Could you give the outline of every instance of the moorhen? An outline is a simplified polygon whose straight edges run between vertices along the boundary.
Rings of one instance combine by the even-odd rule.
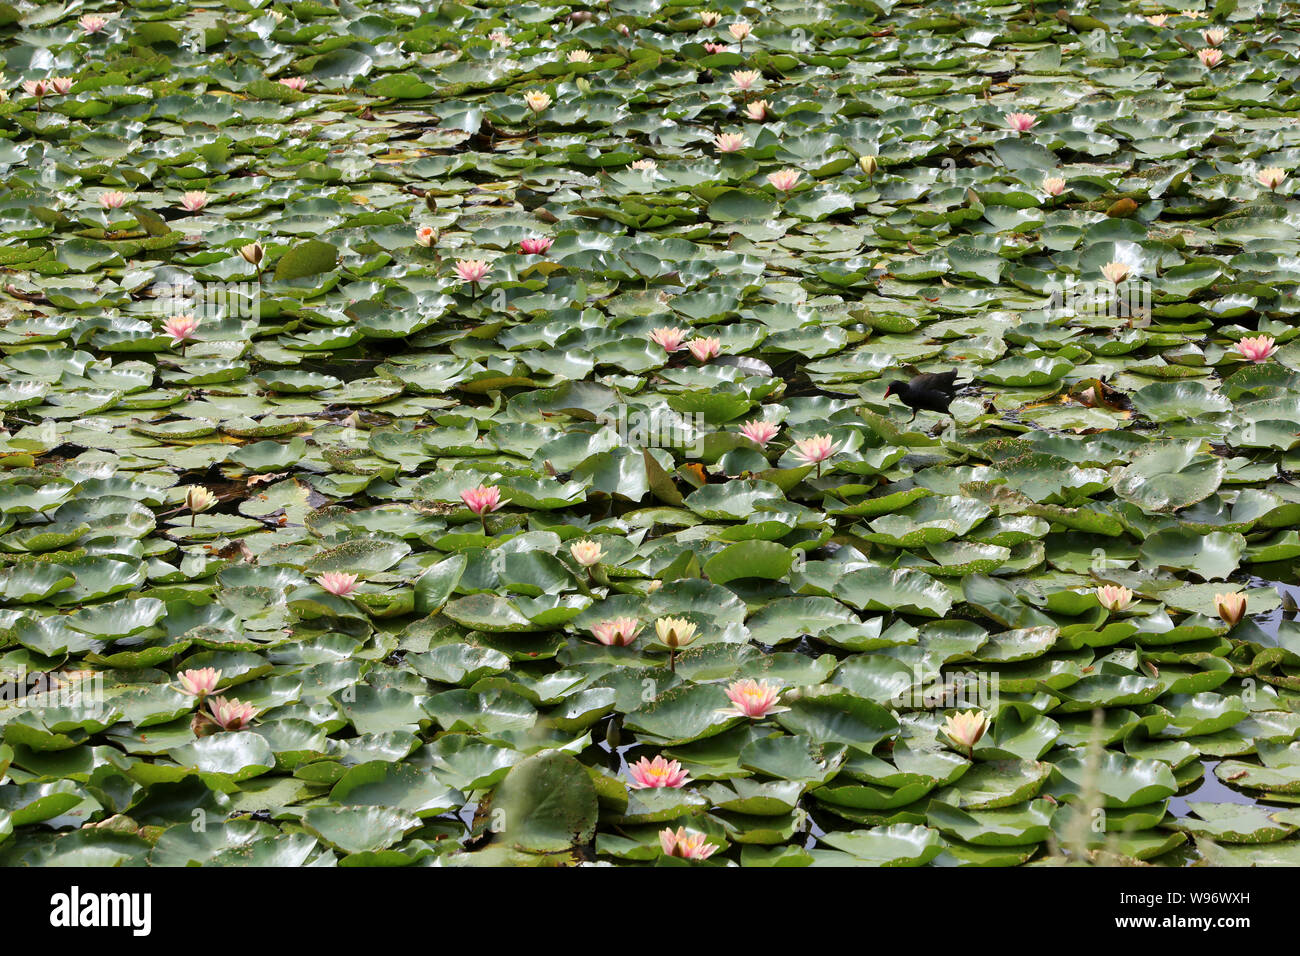
[[[912,378],[910,382],[894,381],[889,383],[885,392],[886,399],[891,395],[897,395],[903,403],[912,409],[912,415],[908,422],[914,420],[917,411],[922,409],[949,414],[949,406],[955,395],[957,370],[947,372],[922,374]]]

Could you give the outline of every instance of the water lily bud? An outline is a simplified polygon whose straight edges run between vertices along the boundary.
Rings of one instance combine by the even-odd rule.
[[[869,177],[873,176],[878,168],[878,160],[876,156],[872,155],[865,155],[859,158],[859,165],[863,173]]]

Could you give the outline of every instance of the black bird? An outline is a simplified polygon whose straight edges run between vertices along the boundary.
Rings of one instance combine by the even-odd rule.
[[[897,395],[903,403],[913,410],[912,416],[908,421],[914,420],[917,411],[922,409],[949,414],[949,406],[955,395],[957,370],[947,372],[922,374],[912,378],[910,382],[894,381],[889,383],[885,392],[886,399],[891,395]]]

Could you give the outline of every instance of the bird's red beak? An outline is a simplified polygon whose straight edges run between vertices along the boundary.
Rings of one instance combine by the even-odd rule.
[[[884,398],[889,398],[892,393],[892,386],[887,386],[886,390],[884,394]]]

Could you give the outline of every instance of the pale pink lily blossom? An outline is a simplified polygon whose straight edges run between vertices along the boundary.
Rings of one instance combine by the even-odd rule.
[[[717,710],[721,714],[759,719],[791,709],[777,704],[781,690],[779,685],[770,684],[765,680],[760,682],[750,678],[733,681],[725,690],[726,695],[732,702],[732,706]]]
[[[1236,343],[1235,347],[1240,356],[1248,361],[1258,364],[1266,361],[1277,352],[1278,348],[1275,341],[1271,336],[1259,335],[1259,336],[1243,338]]]
[[[967,750],[968,754],[973,756],[973,748],[989,728],[989,720],[985,714],[976,710],[965,712],[958,712],[946,718],[943,732],[954,744]]]
[[[1202,36],[1209,47],[1218,47],[1228,35],[1228,31],[1224,29],[1216,28],[1203,31]]]
[[[731,73],[731,78],[737,89],[744,90],[752,89],[761,78],[761,72],[752,70],[738,70]]]
[[[177,674],[177,680],[182,693],[202,699],[215,690],[221,677],[222,670],[209,668],[188,669]]]
[[[777,190],[783,192],[788,192],[794,189],[800,179],[801,173],[796,169],[788,168],[769,173],[766,177],[769,183]]]
[[[484,260],[457,260],[455,264],[455,272],[462,281],[471,284],[478,284],[490,273],[490,265]]]
[[[720,133],[714,137],[713,142],[717,150],[721,153],[729,153],[736,152],[742,149],[746,146],[746,141],[745,136],[741,133]]]
[[[432,247],[439,237],[439,233],[436,228],[429,226],[422,226],[417,229],[415,234],[417,243],[424,247]]]
[[[756,419],[743,424],[740,429],[741,434],[763,447],[776,437],[780,430],[780,426],[770,421]]]
[[[215,697],[209,700],[209,719],[224,731],[234,731],[243,730],[258,713],[258,709],[252,705],[242,702],[236,698]]]
[[[1101,267],[1101,272],[1104,278],[1116,285],[1128,279],[1132,274],[1132,268],[1128,264],[1118,261],[1112,261]]]
[[[356,589],[358,575],[353,573],[335,572],[326,572],[317,577],[315,581],[323,590],[340,597],[349,597]]]
[[[51,86],[48,80],[42,79],[25,81],[21,84],[25,93],[38,99],[41,99],[51,91]]]
[[[702,45],[706,53],[713,54],[730,52],[731,48],[728,44],[707,42]]]
[[[1033,114],[1018,112],[1014,112],[1005,115],[1005,120],[1008,127],[1013,130],[1020,132],[1028,131],[1038,124],[1038,118]]]
[[[1214,598],[1217,612],[1222,620],[1230,626],[1236,626],[1244,617],[1247,605],[1247,596],[1239,591],[1226,594],[1216,594]]]
[[[60,95],[64,95],[68,93],[74,84],[74,80],[69,77],[63,77],[51,77],[48,82],[54,92]]]
[[[665,855],[692,860],[705,860],[719,849],[718,845],[706,842],[706,836],[700,832],[689,831],[683,826],[675,831],[669,827],[659,833],[661,846]]]
[[[671,353],[680,349],[689,334],[688,330],[679,328],[659,327],[649,333],[649,339],[664,348],[666,352]]]
[[[625,646],[630,645],[642,628],[640,623],[636,618],[621,617],[600,622],[590,628],[592,635],[601,644],[607,646]]]
[[[728,26],[728,31],[734,39],[741,43],[752,34],[752,26],[748,21],[742,20],[733,23]]]
[[[1212,69],[1221,63],[1223,59],[1223,54],[1221,50],[1207,47],[1197,51],[1197,55],[1201,63],[1208,69]]]
[[[760,122],[764,121],[769,115],[770,104],[765,100],[758,100],[746,104],[746,110],[747,116],[753,121]]]
[[[720,340],[715,337],[694,338],[686,345],[697,361],[706,362],[720,354]]]
[[[643,756],[637,763],[629,764],[628,770],[632,781],[629,785],[629,789],[682,788],[689,780],[689,776],[677,760],[668,760],[659,754],[652,760]]]
[[[595,566],[599,563],[604,554],[603,549],[600,544],[589,539],[585,539],[574,543],[569,548],[571,556],[581,567],[588,568]]]
[[[1110,611],[1122,611],[1131,605],[1134,595],[1130,589],[1124,586],[1111,585],[1097,586],[1095,593],[1102,606]]]
[[[185,342],[193,339],[201,320],[192,314],[181,314],[169,317],[163,324],[163,331],[173,339],[173,346],[180,345]]]
[[[87,15],[81,17],[78,22],[85,34],[92,35],[102,31],[108,22],[105,18],[95,15]]]
[[[520,246],[520,250],[521,254],[530,255],[544,255],[551,247],[554,241],[551,237],[538,236],[528,238],[521,241]]]
[[[204,190],[186,191],[181,198],[181,204],[184,209],[191,212],[196,212],[201,210],[207,206],[210,199]]]
[[[308,78],[300,77],[279,78],[278,83],[290,89],[300,92],[304,91],[308,84]]]
[[[506,503],[508,499],[502,500],[499,486],[487,486],[481,485],[475,488],[462,491],[460,497],[468,508],[475,514],[482,517],[497,510]]]
[[[830,435],[824,434],[808,438],[796,440],[794,454],[796,458],[809,464],[818,464],[827,460],[838,452],[837,444]]]
[[[1257,181],[1262,185],[1271,190],[1275,190],[1284,182],[1288,175],[1287,171],[1280,167],[1269,167],[1260,171],[1256,176]]]
[[[128,198],[127,194],[121,191],[111,191],[101,194],[98,201],[102,208],[107,209],[117,209],[122,207],[126,203]]]
[[[1055,197],[1060,195],[1064,192],[1066,184],[1066,179],[1058,177],[1046,177],[1043,181],[1042,187],[1044,192],[1049,196]]]

